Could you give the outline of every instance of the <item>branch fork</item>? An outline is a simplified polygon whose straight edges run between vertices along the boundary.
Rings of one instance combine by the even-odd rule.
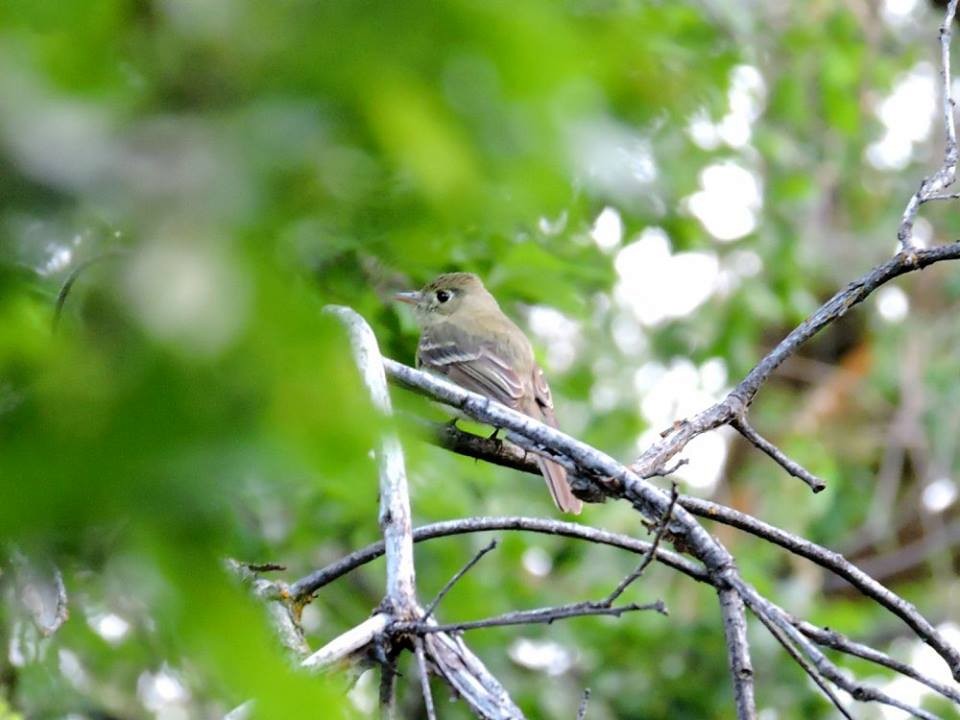
[[[696,520],[695,515],[735,526],[835,572],[904,621],[916,635],[937,652],[960,682],[960,655],[914,607],[833,552],[732,509],[654,486],[648,479],[673,473],[683,461],[674,459],[698,435],[728,425],[817,493],[826,484],[760,435],[749,423],[746,410],[771,374],[806,341],[868,297],[877,288],[895,278],[938,262],[960,258],[960,243],[919,249],[912,240],[912,226],[920,206],[931,200],[959,197],[944,192],[955,181],[958,155],[950,77],[950,38],[958,0],[950,0],[940,33],[942,85],[946,142],[943,166],[924,180],[905,208],[897,235],[902,251],[841,290],[802,323],[758,363],[724,400],[689,418],[677,422],[629,466],[553,428],[471,392],[380,356],[372,331],[358,315],[345,307],[328,309],[349,327],[355,357],[374,400],[383,413],[391,412],[384,374],[393,382],[457,408],[477,420],[508,431],[520,448],[449,429],[435,435],[439,443],[455,451],[526,470],[533,464],[526,451],[550,455],[568,468],[580,495],[584,483],[598,495],[629,501],[656,530],[651,544],[581,526],[527,518],[472,518],[413,530],[402,455],[396,436],[384,436],[380,454],[381,526],[384,542],[360,551],[289,586],[293,602],[307,602],[320,586],[381,553],[387,556],[387,590],[384,604],[371,618],[327,644],[304,662],[313,667],[324,666],[378,644],[409,643],[416,656],[428,718],[435,715],[427,674],[431,670],[466,700],[474,714],[484,718],[523,718],[502,687],[464,645],[458,632],[478,627],[554,620],[588,614],[616,615],[637,610],[666,611],[661,602],[615,606],[616,601],[654,559],[716,589],[723,624],[738,720],[755,720],[754,677],[747,638],[746,609],[758,618],[844,717],[850,716],[833,688],[849,693],[854,699],[887,704],[926,719],[934,715],[849,678],[818,649],[817,644],[860,657],[920,681],[956,703],[960,693],[871,648],[798,620],[764,597],[741,577],[733,556]],[[565,534],[643,552],[639,566],[603,600],[519,612],[482,620],[442,625],[432,619],[437,606],[448,591],[492,546],[481,551],[446,584],[425,610],[416,603],[413,540],[497,528]],[[392,666],[384,669],[381,698],[386,716],[391,716],[394,674]],[[666,534],[693,559],[659,548]],[[586,713],[586,696],[577,717]],[[397,653],[386,653],[392,663]]]

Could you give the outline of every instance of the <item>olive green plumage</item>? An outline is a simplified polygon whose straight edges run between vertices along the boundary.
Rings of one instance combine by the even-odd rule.
[[[448,273],[440,276],[419,292],[401,293],[396,298],[414,306],[417,319],[422,331],[417,351],[417,366],[444,376],[464,388],[488,397],[553,427],[557,427],[551,392],[525,335],[504,313],[476,275],[469,273]],[[538,463],[557,507],[564,512],[579,513],[583,503],[572,494],[565,469],[557,463],[539,456]]]

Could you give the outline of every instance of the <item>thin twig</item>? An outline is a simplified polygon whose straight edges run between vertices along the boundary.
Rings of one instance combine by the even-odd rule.
[[[485,619],[444,624],[428,624],[417,621],[395,623],[389,630],[395,633],[413,633],[417,634],[452,633],[484,628],[534,624],[550,624],[558,620],[589,616],[609,616],[618,617],[628,612],[645,611],[655,611],[663,615],[669,614],[662,599],[655,602],[641,605],[634,603],[613,607],[607,606],[604,601],[588,601],[553,607],[511,612]]]
[[[682,467],[689,463],[689,458],[679,458],[671,465],[653,470],[648,477],[665,477],[673,474]]]
[[[425,710],[428,720],[436,720],[436,716],[429,679],[428,670],[424,649],[423,641],[421,637],[417,636],[413,638],[414,649],[417,662]]]
[[[267,562],[268,563],[248,563],[247,566],[251,571],[256,573],[273,572],[286,571],[287,567],[283,564]]]
[[[835,630],[818,627],[808,622],[789,616],[795,627],[808,637],[820,645],[881,665],[923,684],[960,706],[960,691],[937,681],[918,672],[914,668],[887,655],[873,648],[851,640]]]
[[[955,104],[952,97],[951,58],[950,48],[953,22],[957,8],[957,0],[949,0],[944,19],[939,29],[941,96],[945,139],[944,158],[942,165],[937,171],[923,179],[918,189],[911,197],[903,213],[897,235],[902,251],[908,255],[917,251],[912,236],[913,225],[920,206],[931,200],[945,199],[956,195],[946,195],[942,192],[955,181],[958,158],[958,150],[954,114]]]
[[[955,242],[926,249],[917,249],[910,255],[898,254],[874,268],[838,292],[793,330],[750,371],[730,394],[740,400],[742,409],[749,405],[761,387],[776,369],[804,343],[825,327],[844,315],[868,297],[878,288],[899,276],[920,270],[935,263],[960,258],[960,243]],[[695,426],[681,432],[684,436],[692,430],[697,430],[695,421],[703,415],[702,413],[689,422]]]
[[[754,614],[762,620],[765,618],[776,625],[790,639],[791,643],[801,650],[812,663],[821,676],[849,694],[858,702],[876,702],[900,709],[924,720],[937,720],[937,716],[918,707],[902,702],[878,689],[851,679],[848,675],[842,672],[806,637],[792,624],[790,616],[777,606],[762,596],[753,588],[742,586],[739,590],[745,602]]]
[[[654,558],[671,519],[678,497],[677,483],[673,482],[671,486],[671,496],[669,504],[656,527],[655,535],[652,544],[635,570],[624,578],[605,600],[607,607],[611,606],[633,582],[640,578],[644,571]]]
[[[898,596],[838,553],[741,512],[710,501],[682,495],[679,504],[696,515],[732,526],[778,545],[819,565],[832,571],[905,622],[919,638],[936,651],[954,670],[960,656],[933,625],[921,615],[913,604]]]
[[[486,554],[494,549],[497,545],[497,540],[494,538],[484,547],[479,550],[442,588],[435,597],[429,604],[421,617],[421,621],[427,621],[441,601],[457,582]]]
[[[815,494],[826,488],[825,482],[788,457],[780,449],[760,435],[743,417],[733,420],[731,424],[742,436],[784,468],[789,474],[798,478],[807,484]]]
[[[761,613],[756,615],[771,634],[793,659],[819,688],[842,716],[848,720],[853,720],[853,718],[843,705],[816,668],[807,661],[796,647],[792,644],[787,636],[772,619]]]
[[[580,702],[576,718],[576,720],[585,720],[589,701],[590,700],[591,692],[590,688],[585,688]]]

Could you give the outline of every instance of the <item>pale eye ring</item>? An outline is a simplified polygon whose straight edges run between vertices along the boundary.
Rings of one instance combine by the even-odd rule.
[[[439,303],[444,303],[450,299],[451,295],[449,291],[441,289],[436,291],[436,297]]]

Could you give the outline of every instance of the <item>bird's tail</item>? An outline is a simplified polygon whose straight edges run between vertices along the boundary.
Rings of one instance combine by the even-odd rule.
[[[567,479],[567,472],[563,466],[555,462],[538,456],[537,461],[552,497],[558,509],[564,512],[578,514],[582,511],[582,502],[574,496]]]

